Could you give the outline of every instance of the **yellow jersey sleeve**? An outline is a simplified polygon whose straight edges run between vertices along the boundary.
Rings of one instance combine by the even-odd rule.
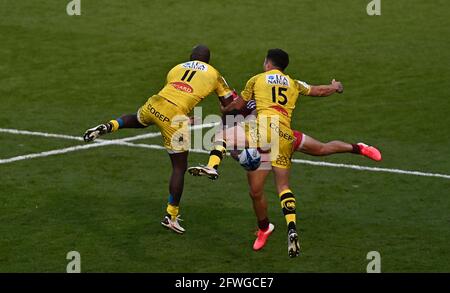
[[[248,101],[252,99],[254,95],[254,89],[256,81],[259,75],[255,75],[257,76],[253,76],[251,79],[250,78],[246,84],[245,89],[241,92],[241,96],[244,101]]]
[[[215,90],[216,93],[218,97],[228,97],[232,94],[232,90],[231,90],[223,76],[222,76],[218,73],[217,83],[217,87]]]
[[[295,82],[297,89],[298,90],[300,94],[305,96],[309,95],[311,88],[311,86],[305,82],[304,81],[296,80]]]

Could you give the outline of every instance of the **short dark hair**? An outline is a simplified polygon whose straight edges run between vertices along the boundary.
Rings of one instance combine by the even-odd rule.
[[[207,63],[209,63],[210,57],[210,51],[208,47],[204,45],[198,45],[193,48],[190,56],[190,60],[198,60]]]
[[[267,53],[266,59],[271,61],[272,64],[282,70],[285,70],[289,63],[289,54],[281,49],[269,49]]]

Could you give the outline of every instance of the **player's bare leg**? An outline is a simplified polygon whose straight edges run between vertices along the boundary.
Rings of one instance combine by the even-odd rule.
[[[275,177],[275,181],[280,200],[283,213],[285,217],[288,229],[288,255],[291,257],[295,257],[299,255],[300,251],[299,239],[296,227],[296,201],[294,195],[289,187],[289,181],[290,169],[281,168],[273,167]]]
[[[257,251],[263,248],[266,243],[268,238],[274,229],[274,225],[269,221],[267,214],[267,200],[264,194],[264,185],[267,177],[271,170],[257,170],[255,171],[247,172],[248,183],[250,189],[249,194],[252,200],[253,204],[254,211],[257,218],[258,224],[257,238],[253,245],[253,249]]]
[[[172,167],[172,171],[170,179],[169,188],[169,195],[167,207],[167,214],[161,222],[162,225],[172,230],[177,233],[181,234],[185,232],[185,230],[179,223],[180,220],[179,215],[179,206],[184,186],[184,176],[187,169],[187,164],[188,152],[181,152],[179,153],[175,153],[169,154],[171,161]]]
[[[205,176],[213,180],[217,179],[219,175],[217,170],[224,156],[225,156],[227,147],[232,148],[244,148],[246,144],[245,131],[241,125],[237,125],[220,131],[215,135],[215,140],[213,148],[210,153],[208,164],[205,166],[201,165],[193,167],[188,168],[189,173],[194,176]]]
[[[376,148],[372,146],[367,145],[363,143],[352,144],[336,140],[325,143],[323,143],[307,135],[303,135],[301,139],[302,141],[298,146],[296,150],[310,155],[317,156],[325,156],[333,154],[342,153],[350,153],[359,154],[367,157],[373,160],[378,161],[382,159],[380,151]],[[297,139],[299,139],[297,131],[296,135]]]
[[[107,122],[86,130],[83,136],[85,142],[89,142],[94,140],[101,136],[111,132],[117,131],[118,129],[125,128],[144,128],[149,125],[144,125],[140,123],[137,117],[136,113],[124,115],[119,118]]]

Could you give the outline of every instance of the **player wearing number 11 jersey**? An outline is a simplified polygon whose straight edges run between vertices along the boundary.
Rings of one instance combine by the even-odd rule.
[[[138,109],[137,113],[126,115],[95,127],[87,130],[84,135],[85,142],[93,141],[101,135],[123,128],[144,128],[155,124],[162,134],[164,146],[169,154],[172,165],[172,172],[169,185],[169,197],[167,207],[167,214],[162,221],[162,225],[180,234],[184,233],[184,228],[179,225],[179,205],[184,185],[184,177],[187,167],[188,150],[190,146],[188,129],[189,119],[187,115],[196,105],[212,92],[216,93],[220,98],[225,99],[232,95],[233,91],[228,86],[225,80],[215,68],[209,64],[210,52],[206,46],[200,45],[193,49],[189,61],[177,65],[168,72],[166,85],[159,93],[150,97],[146,103]]]

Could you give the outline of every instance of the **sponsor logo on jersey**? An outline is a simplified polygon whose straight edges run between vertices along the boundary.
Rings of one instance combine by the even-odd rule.
[[[190,85],[183,82],[171,82],[170,85],[171,85],[178,90],[188,93],[192,93],[193,92],[193,88]]]
[[[196,61],[188,61],[190,62],[183,63],[181,66],[184,68],[190,69],[194,70],[207,71],[207,66],[204,64],[200,62]]]
[[[148,105],[148,108],[151,114],[155,116],[158,119],[163,122],[170,122],[170,119],[166,116],[161,113],[151,105]]]
[[[284,131],[275,123],[270,122],[270,128],[274,130],[280,137],[286,139],[284,140],[293,141],[296,139],[288,132]]]
[[[273,105],[269,107],[272,109],[273,109],[286,116],[289,116],[287,111],[282,107],[278,105]]]
[[[289,80],[286,76],[279,74],[268,74],[270,75],[266,75],[266,80],[269,85],[276,85],[285,86],[289,87]]]

